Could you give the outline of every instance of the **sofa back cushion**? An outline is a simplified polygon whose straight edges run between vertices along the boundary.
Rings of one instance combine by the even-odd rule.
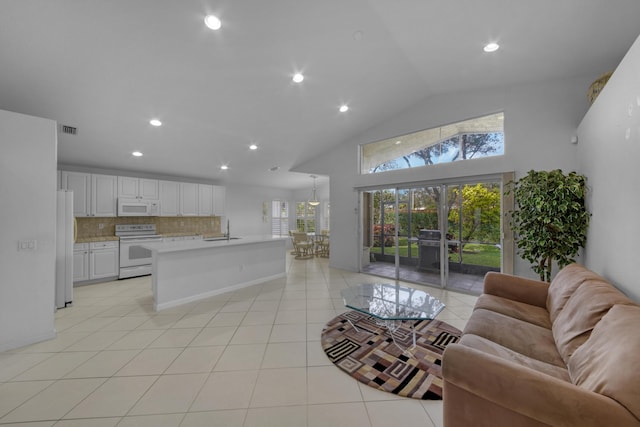
[[[574,351],[588,339],[594,327],[610,309],[614,304],[634,304],[627,297],[610,284],[601,280],[588,280],[576,289],[556,318],[552,326],[553,335],[559,352],[566,364]]]
[[[574,263],[567,266],[560,270],[550,284],[547,299],[547,309],[549,312],[551,323],[554,323],[556,318],[563,308],[568,300],[578,287],[588,280],[595,280],[606,281],[603,278],[579,264]]]
[[[633,414],[640,419],[640,370],[638,366],[640,351],[640,334],[638,329],[640,324],[640,305],[615,305],[609,311],[595,327],[587,341],[573,353],[568,364],[569,373],[573,383],[590,391],[604,395],[617,401]]]

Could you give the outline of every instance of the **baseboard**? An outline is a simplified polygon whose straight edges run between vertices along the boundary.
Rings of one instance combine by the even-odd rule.
[[[27,337],[21,337],[20,339],[7,341],[8,342],[0,342],[0,352],[16,349],[22,347],[44,341],[52,339],[56,337],[56,333],[55,329],[43,334]]]

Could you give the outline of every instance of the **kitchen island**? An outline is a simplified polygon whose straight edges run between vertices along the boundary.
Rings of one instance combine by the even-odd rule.
[[[152,251],[152,287],[155,310],[161,310],[275,279],[286,276],[286,237],[258,236],[246,236],[232,239],[173,241],[150,243],[143,246]]]

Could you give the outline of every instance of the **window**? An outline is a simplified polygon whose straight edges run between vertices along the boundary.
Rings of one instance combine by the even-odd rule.
[[[323,208],[324,210],[322,220],[322,229],[325,230],[329,230],[330,228],[330,203],[326,200],[323,204]]]
[[[402,169],[500,155],[504,154],[504,113],[499,113],[481,117],[385,140],[361,145],[361,173],[365,174],[382,172],[387,170]]]
[[[302,232],[308,232],[308,233],[316,231],[316,206],[311,206],[305,201],[303,202],[296,202],[296,230]]]
[[[288,236],[289,232],[289,215],[288,202],[284,201],[274,200],[272,203],[272,235],[277,236]]]

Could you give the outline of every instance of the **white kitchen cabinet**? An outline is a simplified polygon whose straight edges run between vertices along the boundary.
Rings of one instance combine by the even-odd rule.
[[[178,216],[180,208],[180,183],[173,181],[164,181],[160,180],[159,183],[160,216]]]
[[[119,246],[117,241],[108,241],[104,242],[94,242],[90,243],[89,256],[89,280],[118,276],[119,272]]]
[[[226,189],[224,186],[220,186],[214,185],[213,188],[213,200],[214,198],[213,205],[213,215],[218,216],[226,216]]]
[[[180,185],[180,207],[179,216],[198,216],[198,184],[181,182]]]
[[[91,174],[78,172],[62,171],[61,176],[61,189],[65,190],[69,190],[73,192],[73,206],[74,216],[81,217],[86,217],[91,216]]]
[[[214,213],[214,186],[205,184],[198,184],[198,216],[212,216]]]
[[[74,244],[73,259],[73,282],[77,282],[89,280],[89,243],[81,243],[79,244]]]
[[[119,273],[119,242],[115,241],[106,241],[102,242],[78,243],[74,245],[73,259],[74,265],[74,272],[73,279],[74,283],[86,281],[113,277],[117,277]]]
[[[73,191],[74,216],[79,217],[89,217],[93,216],[106,217],[116,217],[117,187],[116,185],[117,181],[116,176],[66,171],[61,171],[61,189]]]
[[[159,199],[159,181],[154,179],[150,179],[130,177],[126,177],[118,176],[118,197],[138,199],[150,199],[155,200]]]
[[[105,217],[115,217],[117,210],[117,176],[107,175],[91,174],[91,180],[92,184],[91,189],[91,203],[90,216]]]

